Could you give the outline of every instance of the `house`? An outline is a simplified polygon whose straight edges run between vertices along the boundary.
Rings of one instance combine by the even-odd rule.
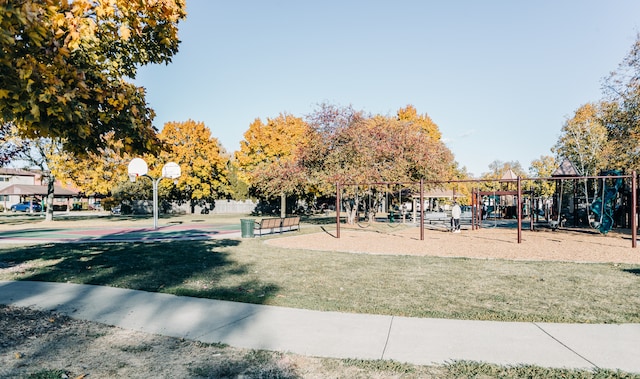
[[[20,169],[10,168],[0,168],[0,206],[6,211],[12,205],[24,201],[34,201],[41,202],[46,196],[48,192],[48,188],[42,174],[43,173]],[[78,191],[62,187],[58,184],[54,184],[54,210],[59,209],[71,210],[71,199],[79,196]]]
[[[36,174],[30,171],[12,168],[0,168],[0,193],[7,188],[13,185],[36,185]],[[11,205],[21,201],[21,196],[18,194],[0,194],[0,206],[1,204],[5,210]]]

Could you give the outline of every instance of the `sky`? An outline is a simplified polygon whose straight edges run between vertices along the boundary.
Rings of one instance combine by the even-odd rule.
[[[581,105],[603,99],[602,80],[620,64],[630,50],[640,31],[640,0],[562,0],[521,1],[333,0],[313,1],[291,0],[186,0],[188,16],[179,26],[180,50],[168,65],[145,66],[139,70],[135,83],[147,89],[147,102],[157,113],[154,124],[160,130],[166,122],[202,121],[228,152],[239,150],[243,135],[257,117],[264,121],[285,113],[300,117],[310,115],[322,103],[353,107],[368,113],[394,116],[399,109],[411,104],[422,114],[428,114],[439,127],[443,140],[453,153],[457,162],[475,176],[488,172],[490,163],[518,161],[526,171],[533,160],[552,154],[551,149],[558,139],[563,125]]]

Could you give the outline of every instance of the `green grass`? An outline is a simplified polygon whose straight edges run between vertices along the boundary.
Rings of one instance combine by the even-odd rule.
[[[0,280],[27,280],[92,284],[209,298],[319,310],[396,315],[400,316],[511,321],[598,323],[640,323],[640,298],[636,295],[640,284],[640,265],[628,265],[464,259],[405,256],[387,256],[283,249],[265,245],[262,239],[145,243],[73,244],[51,244],[35,246],[0,246]]]
[[[445,378],[538,378],[551,379],[555,378],[560,379],[635,379],[640,378],[640,375],[626,373],[614,370],[597,369],[593,371],[587,370],[561,369],[543,368],[538,366],[528,365],[502,366],[491,364],[467,361],[456,361],[445,365],[446,373]]]

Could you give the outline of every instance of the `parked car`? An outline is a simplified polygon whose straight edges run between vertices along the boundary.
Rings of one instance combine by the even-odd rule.
[[[25,202],[19,203],[12,205],[11,204],[10,210],[14,212],[28,212],[30,208],[30,204],[32,212],[40,212],[42,209],[41,205],[37,203],[31,203],[27,201]]]

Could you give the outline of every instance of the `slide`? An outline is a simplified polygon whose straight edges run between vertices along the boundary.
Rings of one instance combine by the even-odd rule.
[[[613,217],[614,213],[614,207],[617,194],[623,182],[622,178],[616,178],[614,184],[612,185],[605,184],[601,190],[600,196],[595,199],[591,205],[591,210],[595,217],[595,224],[598,230],[603,234],[605,234],[609,232],[613,226],[614,221]],[[620,171],[616,170],[610,170],[602,173],[602,175],[609,176],[607,175],[614,176],[621,175]]]

